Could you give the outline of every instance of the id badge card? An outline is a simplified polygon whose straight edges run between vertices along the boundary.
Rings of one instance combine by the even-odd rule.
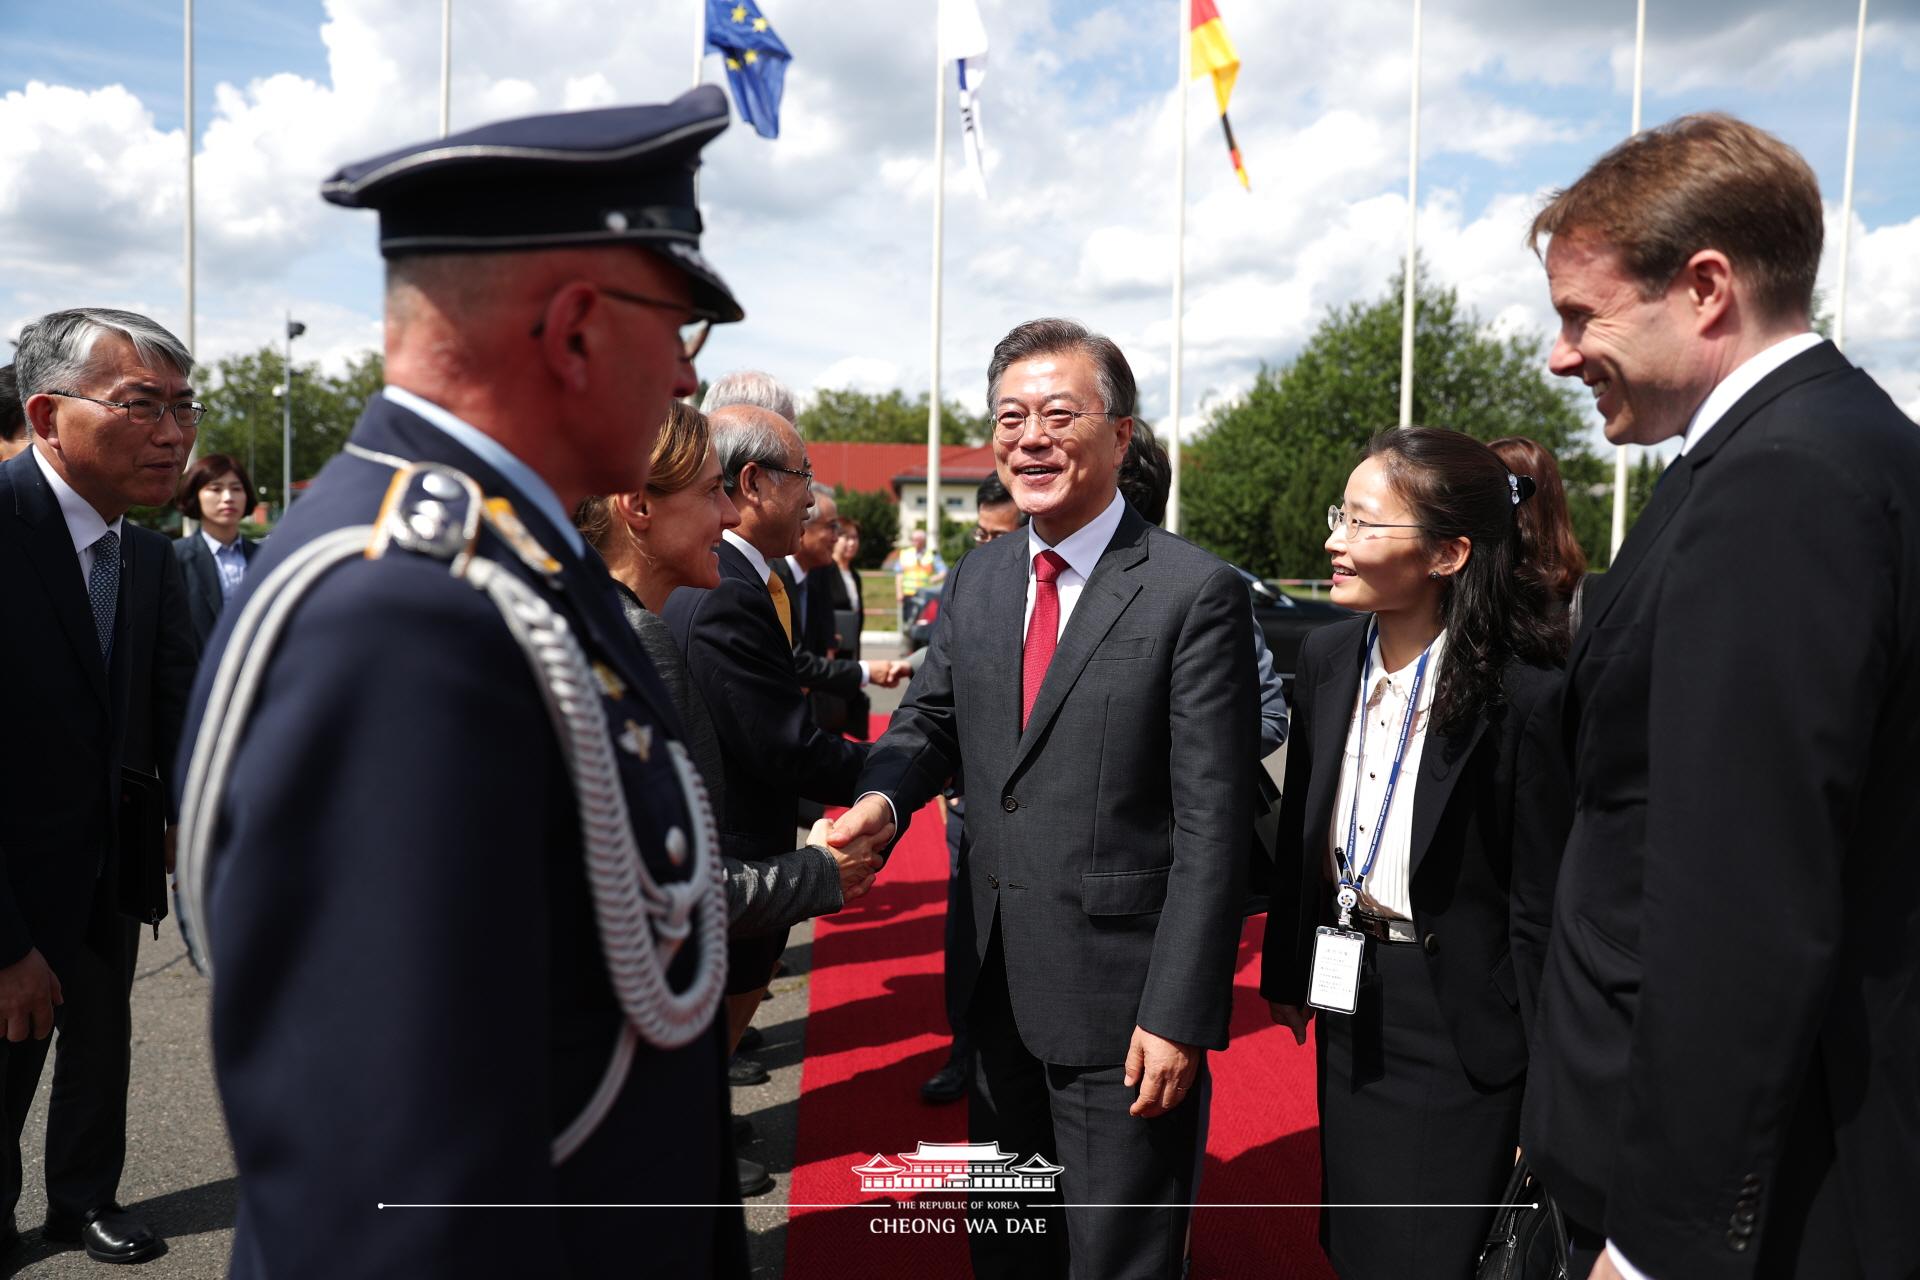
[[[1321,925],[1316,931],[1308,1000],[1308,1005],[1325,1010],[1350,1014],[1355,1013],[1366,936],[1359,933]]]

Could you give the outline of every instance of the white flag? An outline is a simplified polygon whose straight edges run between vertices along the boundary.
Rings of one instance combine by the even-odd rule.
[[[985,77],[988,43],[976,0],[939,0],[938,15],[939,56],[943,62],[956,62],[964,145],[977,190],[984,200],[987,193],[977,92]]]

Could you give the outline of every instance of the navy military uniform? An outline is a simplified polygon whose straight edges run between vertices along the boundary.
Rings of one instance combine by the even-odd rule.
[[[579,795],[547,691],[496,604],[444,558],[383,539],[325,572],[292,603],[247,714],[201,728],[226,650],[249,654],[266,642],[246,632],[249,599],[335,531],[369,525],[442,531],[476,519],[473,552],[558,614],[585,653],[645,877],[668,887],[687,884],[712,821],[696,773],[679,762],[672,705],[622,616],[603,565],[478,451],[396,398],[374,396],[351,438],[267,542],[215,633],[194,694],[185,745],[199,771],[213,744],[240,735],[216,812],[188,818],[181,878],[196,822],[207,824],[194,926],[212,966],[214,1060],[240,1174],[234,1276],[744,1276],[747,1268],[723,1078],[725,1020],[706,1014],[686,1044],[663,1048],[636,1033],[602,940],[609,928],[587,866]],[[712,319],[738,318],[738,308],[693,248],[692,157],[725,123],[725,101],[711,88],[670,104],[512,122],[356,166],[329,184],[329,198],[382,208],[383,249],[429,241],[434,227],[535,247],[546,228],[578,240],[578,217],[673,256]],[[702,896],[664,976],[674,992],[715,973],[725,900]],[[479,227],[451,222],[483,175],[472,157],[489,155],[503,186],[544,190],[552,213],[523,197],[518,217],[490,204]],[[655,182],[614,218],[594,184],[627,192]],[[410,183],[401,215],[390,216],[382,172]],[[483,520],[452,473],[471,480],[490,510]],[[569,1203],[656,1207],[568,1211]],[[451,468],[423,479],[407,463]]]

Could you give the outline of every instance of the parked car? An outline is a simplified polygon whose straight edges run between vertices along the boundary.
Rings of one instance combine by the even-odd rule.
[[[1245,570],[1234,566],[1247,583],[1252,596],[1256,621],[1261,628],[1290,703],[1293,697],[1292,683],[1300,648],[1307,634],[1318,628],[1352,615],[1352,611],[1327,601],[1299,599],[1277,590]]]
[[[942,587],[930,586],[920,590],[907,600],[903,612],[902,653],[907,656],[929,644],[931,629],[938,615]]]

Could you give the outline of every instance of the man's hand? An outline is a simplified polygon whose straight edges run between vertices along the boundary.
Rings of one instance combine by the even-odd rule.
[[[59,981],[36,947],[13,964],[0,969],[0,1020],[4,1020],[8,1041],[18,1043],[30,1038],[45,1039],[54,1029],[54,1007],[64,1002]]]
[[[1287,1027],[1293,1034],[1298,1045],[1305,1045],[1307,1026],[1313,1015],[1312,1007],[1298,1007],[1270,1001],[1269,1007],[1272,1020],[1277,1024]]]
[[[829,848],[872,858],[877,865],[894,834],[892,811],[884,797],[874,793],[863,797],[834,823],[825,839]]]
[[[823,817],[812,826],[807,841],[809,845],[826,849],[838,868],[844,903],[849,903],[864,895],[871,887],[880,865],[877,856],[832,847],[828,839],[833,824]]]
[[[1184,1101],[1197,1073],[1204,1050],[1168,1040],[1136,1025],[1125,1061],[1123,1083],[1129,1087],[1139,1084],[1139,1093],[1129,1112],[1135,1117],[1150,1118],[1164,1114]]]
[[[893,661],[887,662],[873,661],[867,663],[870,683],[884,687],[893,688],[903,680],[910,680],[913,674],[913,666],[905,661]]]

